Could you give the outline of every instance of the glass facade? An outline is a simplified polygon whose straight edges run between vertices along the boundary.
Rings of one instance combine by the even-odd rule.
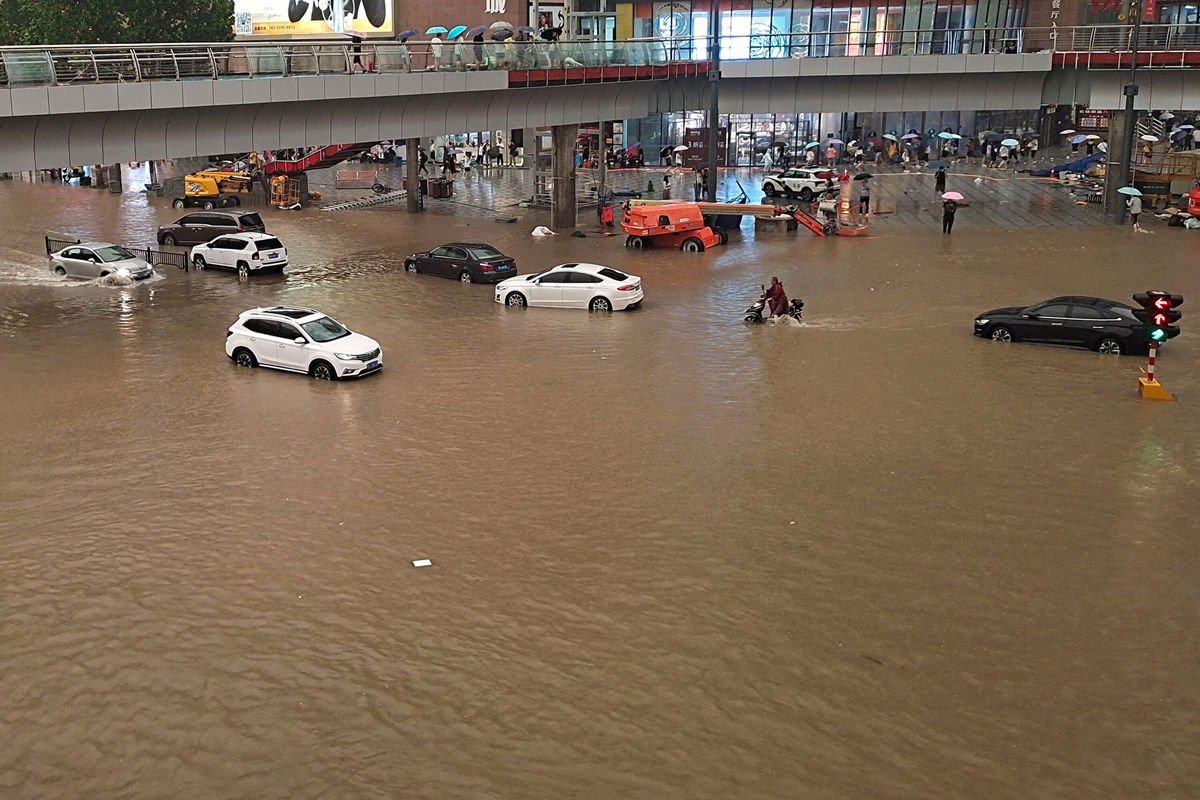
[[[978,53],[1022,49],[1020,28],[1025,24],[1028,0],[720,0],[721,58],[732,59],[881,55]],[[682,58],[705,58],[713,4],[707,0],[672,0],[668,2],[640,2],[635,3],[634,36],[666,38]]]

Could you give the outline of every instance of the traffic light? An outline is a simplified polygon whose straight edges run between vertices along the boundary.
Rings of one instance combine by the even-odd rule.
[[[1176,295],[1161,291],[1149,291],[1133,295],[1133,300],[1143,308],[1134,311],[1134,316],[1147,326],[1149,342],[1160,343],[1178,335],[1181,331],[1175,324],[1181,317],[1181,312],[1173,310],[1184,303],[1183,295]]]

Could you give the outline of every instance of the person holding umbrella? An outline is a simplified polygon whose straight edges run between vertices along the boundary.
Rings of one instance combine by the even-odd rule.
[[[1141,196],[1141,192],[1133,186],[1123,186],[1118,189],[1117,192],[1128,196],[1127,205],[1133,229],[1139,232],[1144,232],[1139,223],[1139,218],[1143,208]]]
[[[952,233],[956,212],[961,205],[965,205],[963,196],[956,192],[947,192],[942,195],[943,203],[943,207],[942,226],[943,234],[948,235]]]

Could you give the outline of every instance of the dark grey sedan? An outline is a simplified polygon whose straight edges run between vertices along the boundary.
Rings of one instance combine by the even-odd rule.
[[[445,244],[430,251],[412,254],[405,261],[405,270],[411,273],[423,273],[457,279],[464,283],[495,283],[517,275],[516,262],[489,244],[455,242]]]

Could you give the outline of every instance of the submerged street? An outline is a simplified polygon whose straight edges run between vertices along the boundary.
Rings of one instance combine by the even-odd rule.
[[[285,274],[244,280],[227,273],[160,269],[161,278],[125,288],[59,281],[46,268],[45,232],[144,246],[180,214],[164,199],[43,184],[0,183],[0,358],[6,409],[0,425],[0,567],[5,577],[1,795],[16,797],[565,798],[1188,798],[1200,794],[1194,751],[1200,731],[1195,524],[1200,508],[1200,340],[1184,305],[1184,333],[1159,353],[1159,376],[1180,402],[1148,403],[1134,391],[1145,358],[974,338],[970,323],[981,310],[1082,293],[1129,303],[1131,293],[1160,288],[1200,299],[1200,233],[1153,224],[1151,236],[1089,220],[1069,201],[1023,189],[962,209],[953,236],[942,236],[927,175],[928,215],[895,176],[878,181],[886,211],[859,240],[752,229],[705,253],[624,249],[621,236],[531,238],[537,215],[516,209],[477,214],[434,202],[417,218],[393,207],[338,213],[260,211],[291,258]],[[449,241],[484,241],[515,257],[522,275],[570,261],[595,261],[643,278],[642,308],[612,315],[498,305],[490,288],[403,272],[404,256]],[[225,331],[242,310],[279,304],[310,306],[381,342],[386,368],[358,382],[327,383],[280,371],[236,369],[223,354]],[[803,324],[743,326],[741,313],[773,275],[806,304]]]

